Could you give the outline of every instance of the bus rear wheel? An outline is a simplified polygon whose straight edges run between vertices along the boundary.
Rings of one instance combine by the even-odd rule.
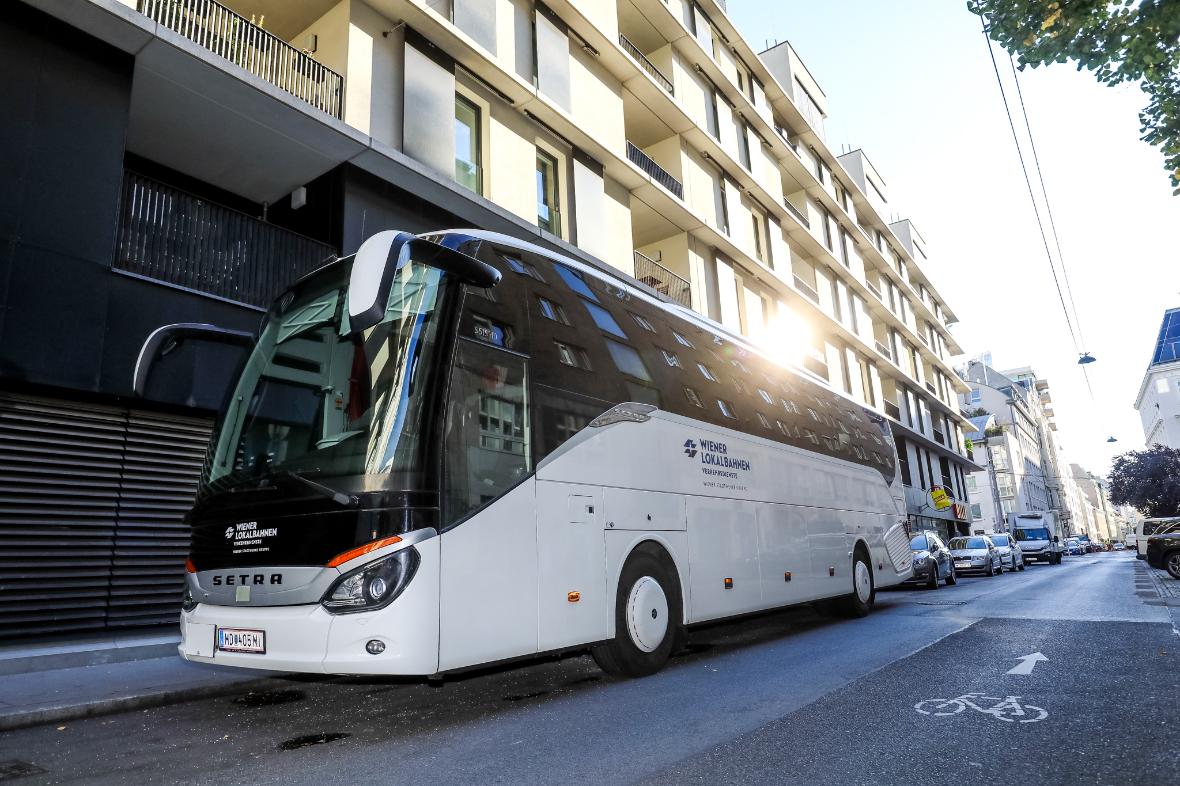
[[[683,617],[679,584],[674,568],[669,567],[670,559],[660,548],[640,546],[628,557],[621,574],[616,596],[615,635],[613,639],[593,647],[591,653],[598,666],[609,675],[626,677],[643,677],[659,671],[666,663],[675,647]]]
[[[867,551],[862,545],[857,547],[854,555],[852,568],[853,578],[853,592],[849,595],[836,599],[831,607],[841,616],[858,618],[867,616],[870,612],[875,600],[875,583],[871,564]]]

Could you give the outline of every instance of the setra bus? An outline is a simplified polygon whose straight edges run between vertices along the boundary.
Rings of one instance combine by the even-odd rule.
[[[605,672],[630,676],[652,674],[664,664],[689,625],[782,606],[822,601],[856,617],[869,613],[877,589],[905,581],[913,571],[894,441],[884,416],[830,389],[819,377],[773,363],[742,337],[631,282],[508,236],[469,230],[417,236],[391,231],[371,236],[354,256],[337,260],[297,281],[272,305],[219,418],[191,514],[192,541],[181,620],[180,655],[191,661],[249,668],[344,674],[431,675],[538,654],[589,649]],[[182,337],[218,337],[212,326],[179,325],[158,330],[142,348],[134,385],[141,392],[155,358]]]

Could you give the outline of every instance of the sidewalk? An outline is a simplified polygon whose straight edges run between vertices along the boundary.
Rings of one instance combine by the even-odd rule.
[[[37,724],[68,721],[99,715],[247,691],[270,684],[278,673],[242,670],[188,663],[175,654],[165,657],[10,674],[0,677],[0,732]]]

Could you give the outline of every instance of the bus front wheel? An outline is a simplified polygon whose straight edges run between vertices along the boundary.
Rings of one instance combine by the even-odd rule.
[[[670,567],[670,558],[658,547],[644,545],[636,549],[628,558],[621,573],[616,596],[615,638],[591,648],[591,653],[597,665],[610,675],[628,677],[647,676],[660,670],[670,657],[679,634],[683,617],[680,588],[674,567]]]
[[[834,602],[834,610],[842,616],[858,618],[867,616],[870,612],[875,601],[875,583],[871,563],[866,549],[862,545],[857,547],[853,560],[853,593],[838,599]]]

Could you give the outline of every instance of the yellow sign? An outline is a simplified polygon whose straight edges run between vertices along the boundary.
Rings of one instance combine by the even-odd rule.
[[[953,503],[952,498],[947,493],[945,489],[941,487],[936,487],[930,490],[930,497],[936,510],[943,510],[951,507]]]

